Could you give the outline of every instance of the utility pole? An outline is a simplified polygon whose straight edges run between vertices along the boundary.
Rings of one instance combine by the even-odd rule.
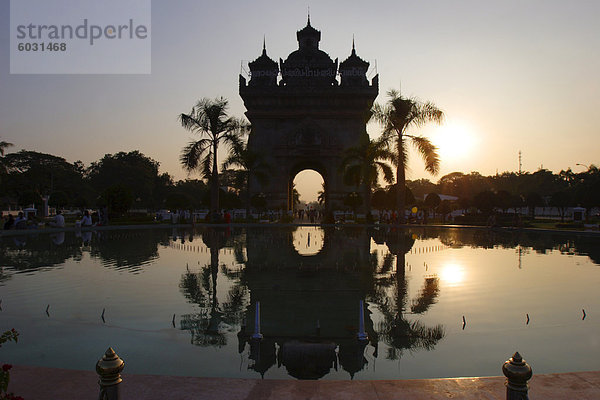
[[[519,149],[518,156],[519,163],[519,167],[518,172],[520,176],[522,172],[522,153]]]

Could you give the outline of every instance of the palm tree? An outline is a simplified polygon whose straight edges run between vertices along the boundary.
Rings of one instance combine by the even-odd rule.
[[[318,195],[317,200],[319,205],[323,206],[325,203],[325,184],[326,183],[322,182],[322,190],[318,191]]]
[[[341,167],[344,172],[344,180],[348,183],[353,182],[356,186],[363,185],[365,210],[367,218],[370,218],[371,212],[371,193],[372,189],[377,183],[381,172],[385,181],[390,184],[393,183],[393,170],[385,161],[393,161],[395,158],[394,154],[388,150],[387,142],[384,140],[370,140],[366,135],[358,146],[349,148],[345,151],[342,161]]]
[[[429,122],[440,124],[444,121],[444,113],[431,102],[423,103],[416,99],[403,97],[400,93],[391,89],[388,93],[389,99],[385,107],[376,103],[373,108],[373,118],[379,122],[383,127],[382,139],[387,141],[394,149],[395,157],[397,190],[396,195],[396,205],[402,219],[404,218],[405,198],[405,183],[406,177],[405,173],[408,155],[408,141],[414,146],[425,162],[425,170],[435,176],[439,171],[439,156],[436,148],[426,137],[407,133],[410,128],[419,128]]]
[[[266,162],[262,153],[255,152],[249,149],[247,145],[241,142],[237,142],[231,148],[231,153],[224,162],[222,168],[227,169],[231,167],[237,167],[241,169],[235,171],[237,184],[245,186],[246,194],[246,217],[248,218],[250,214],[250,192],[252,179],[255,178],[259,183],[264,184],[268,178],[269,166]]]
[[[186,130],[200,135],[200,140],[190,142],[183,149],[180,156],[180,161],[184,169],[189,172],[198,169],[203,178],[208,178],[210,182],[211,202],[211,211],[215,212],[219,207],[219,187],[217,153],[220,144],[237,145],[241,140],[242,134],[249,128],[244,121],[227,115],[228,102],[225,98],[221,97],[213,100],[206,98],[199,100],[189,114],[182,113],[178,116],[181,124]]]

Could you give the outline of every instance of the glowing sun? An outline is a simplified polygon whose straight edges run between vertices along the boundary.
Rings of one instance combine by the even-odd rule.
[[[456,121],[448,121],[443,125],[438,127],[431,138],[434,144],[438,148],[438,152],[442,160],[449,160],[449,161],[461,159],[470,155],[474,150],[477,140],[472,130],[467,124]]]

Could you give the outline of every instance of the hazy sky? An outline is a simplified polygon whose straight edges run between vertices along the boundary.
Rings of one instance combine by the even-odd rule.
[[[241,60],[252,60],[260,55],[264,35],[269,56],[277,61],[297,48],[295,32],[305,26],[308,5],[313,26],[322,31],[320,48],[341,61],[349,55],[354,34],[358,56],[376,62],[380,80],[379,102],[385,102],[387,89],[400,87],[403,94],[432,101],[447,114],[447,125],[422,130],[439,146],[442,160],[441,176],[454,171],[478,171],[486,175],[518,169],[518,153],[521,149],[523,171],[534,171],[542,166],[556,172],[566,168],[581,169],[576,163],[598,163],[600,112],[600,29],[598,25],[600,1],[580,1],[451,1],[447,0],[358,2],[334,1],[307,2],[262,0],[250,2],[152,1],[152,73],[148,75],[9,75],[9,0],[0,1],[0,138],[15,144],[9,151],[32,150],[63,156],[70,162],[81,160],[87,165],[106,154],[137,149],[160,162],[161,169],[180,179],[186,176],[178,164],[178,154],[191,136],[178,124],[177,115],[190,109],[199,98],[223,96],[230,100],[232,114],[241,116],[245,110],[237,89]],[[408,179],[427,177],[420,158],[412,157]],[[373,138],[379,134],[377,125],[368,126]],[[321,183],[312,184],[316,192]]]

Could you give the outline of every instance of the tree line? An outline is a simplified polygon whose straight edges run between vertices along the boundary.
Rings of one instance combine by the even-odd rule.
[[[223,98],[212,99],[204,98],[197,102],[190,112],[178,115],[181,126],[198,137],[183,148],[180,154],[180,162],[184,170],[199,172],[201,178],[176,181],[168,174],[159,172],[159,163],[137,151],[108,154],[86,167],[80,160],[70,164],[62,157],[26,150],[5,154],[11,143],[0,141],[0,207],[40,204],[43,196],[49,196],[49,205],[58,208],[108,207],[110,213],[123,213],[130,209],[191,209],[208,208],[215,211],[225,208],[262,208],[266,203],[264,196],[250,197],[252,182],[266,183],[269,179],[269,170],[278,166],[268,165],[264,154],[250,150],[246,144],[252,128],[245,120],[228,115],[228,101]],[[455,209],[474,209],[486,214],[499,210],[548,206],[557,208],[563,217],[567,207],[579,205],[589,210],[600,205],[600,172],[595,165],[586,166],[587,170],[576,173],[569,168],[556,174],[544,168],[532,173],[505,172],[491,176],[484,176],[478,173],[453,172],[442,177],[435,184],[426,178],[407,182],[405,172],[411,145],[423,159],[426,171],[435,176],[439,171],[440,159],[436,147],[425,137],[415,132],[427,123],[444,123],[444,113],[432,103],[402,96],[399,92],[390,89],[386,104],[374,104],[370,117],[382,126],[382,136],[371,140],[366,133],[363,141],[346,151],[339,168],[346,184],[357,189],[344,202],[345,206],[355,209],[361,204],[368,217],[372,206],[378,209],[402,210],[417,205],[445,214]],[[439,194],[455,196],[457,201],[440,200]],[[225,160],[220,164],[217,155],[225,153]],[[399,213],[400,221],[405,216]]]
[[[484,176],[477,172],[467,174],[460,172],[454,172],[441,177],[436,184],[426,179],[408,181],[407,186],[415,197],[424,199],[424,206],[435,208],[441,207],[440,212],[447,213],[454,209],[467,209],[472,208],[480,211],[485,215],[497,210],[504,213],[510,209],[515,210],[527,208],[531,217],[535,217],[535,207],[550,207],[555,208],[563,220],[569,207],[579,206],[586,208],[586,217],[590,218],[590,212],[596,207],[600,207],[600,170],[595,165],[591,165],[581,172],[575,172],[569,168],[556,173],[542,168],[534,172],[509,172],[488,176]],[[458,197],[456,201],[443,203],[435,200],[437,194],[443,194]],[[433,200],[428,201],[430,193]]]

